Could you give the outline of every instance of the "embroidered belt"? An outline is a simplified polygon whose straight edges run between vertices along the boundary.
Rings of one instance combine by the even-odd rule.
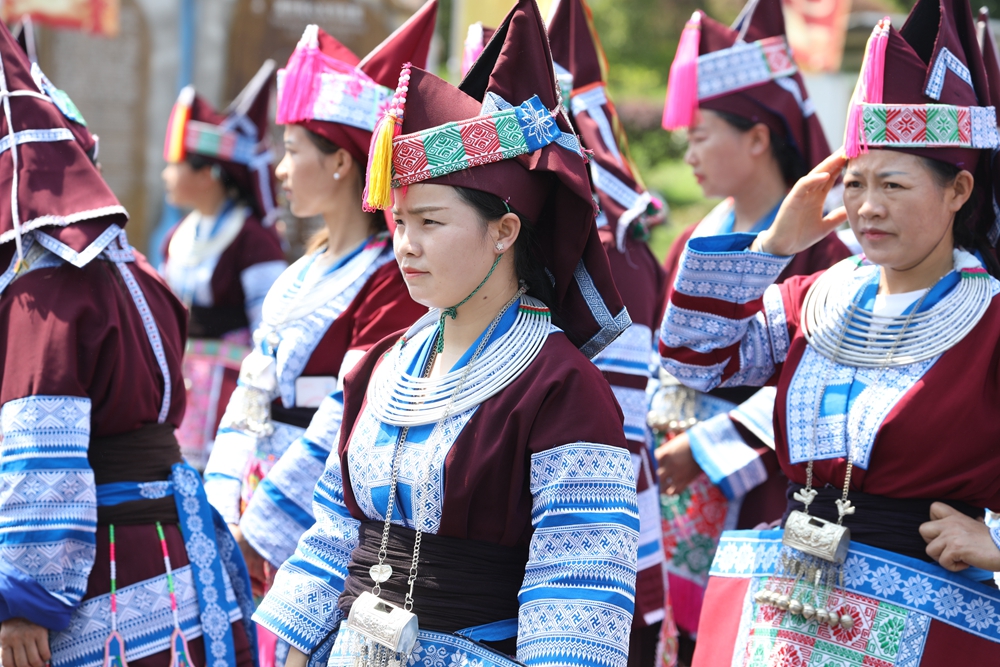
[[[843,567],[843,586],[839,593],[845,598],[867,599],[879,605],[884,603],[903,612],[910,611],[955,627],[993,642],[1000,643],[1000,591],[974,582],[963,575],[949,572],[940,566],[854,542]],[[782,546],[782,531],[726,531],[722,536],[710,573],[714,577],[765,579],[774,573]]]
[[[418,635],[418,639],[409,660],[408,667],[441,667],[447,665],[485,667],[524,667],[522,663],[513,658],[493,650],[476,641],[457,635],[421,630]],[[354,645],[355,632],[342,625],[338,633],[327,663],[328,667],[353,667],[355,658],[351,650]],[[310,660],[310,667],[315,665],[316,660]]]
[[[226,600],[226,573],[230,580],[242,613],[243,621],[256,662],[255,630],[250,620],[253,610],[249,577],[238,548],[223,519],[208,501],[198,473],[186,463],[174,464],[169,480],[149,482],[120,482],[98,485],[96,489],[98,506],[111,506],[134,501],[166,498],[173,495],[196,590],[202,630],[205,636],[205,647],[210,667],[236,667],[236,658],[230,618],[220,604]]]

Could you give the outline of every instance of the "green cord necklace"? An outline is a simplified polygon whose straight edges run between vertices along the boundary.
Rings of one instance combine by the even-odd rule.
[[[444,332],[445,318],[449,317],[453,320],[457,318],[457,309],[470,300],[486,283],[490,278],[501,260],[503,253],[501,253],[496,258],[487,275],[477,287],[466,297],[462,301],[455,305],[446,309],[442,309],[437,329],[436,336],[435,350],[436,354],[442,354],[444,345],[443,338]]]

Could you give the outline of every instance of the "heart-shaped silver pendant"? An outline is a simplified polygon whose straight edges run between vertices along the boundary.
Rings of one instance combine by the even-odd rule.
[[[370,567],[369,572],[370,578],[377,584],[383,583],[389,580],[392,574],[392,569],[390,565],[386,564],[376,564]]]

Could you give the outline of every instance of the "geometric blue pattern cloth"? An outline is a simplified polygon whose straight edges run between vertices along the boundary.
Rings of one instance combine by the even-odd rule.
[[[84,595],[95,555],[96,503],[93,474],[87,459],[90,431],[91,402],[88,398],[68,396],[30,396],[5,403],[0,410],[0,427],[4,436],[0,448],[0,622],[10,617],[20,617],[55,630],[64,628]]]

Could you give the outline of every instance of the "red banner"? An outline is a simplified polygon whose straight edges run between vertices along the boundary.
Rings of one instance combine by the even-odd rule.
[[[839,72],[845,41],[848,16],[850,9],[851,0],[783,0],[787,35],[798,65],[804,72]]]
[[[17,21],[28,14],[35,23],[61,28],[80,30],[108,37],[117,36],[119,29],[119,20],[120,0],[0,0],[0,17],[9,24]]]

